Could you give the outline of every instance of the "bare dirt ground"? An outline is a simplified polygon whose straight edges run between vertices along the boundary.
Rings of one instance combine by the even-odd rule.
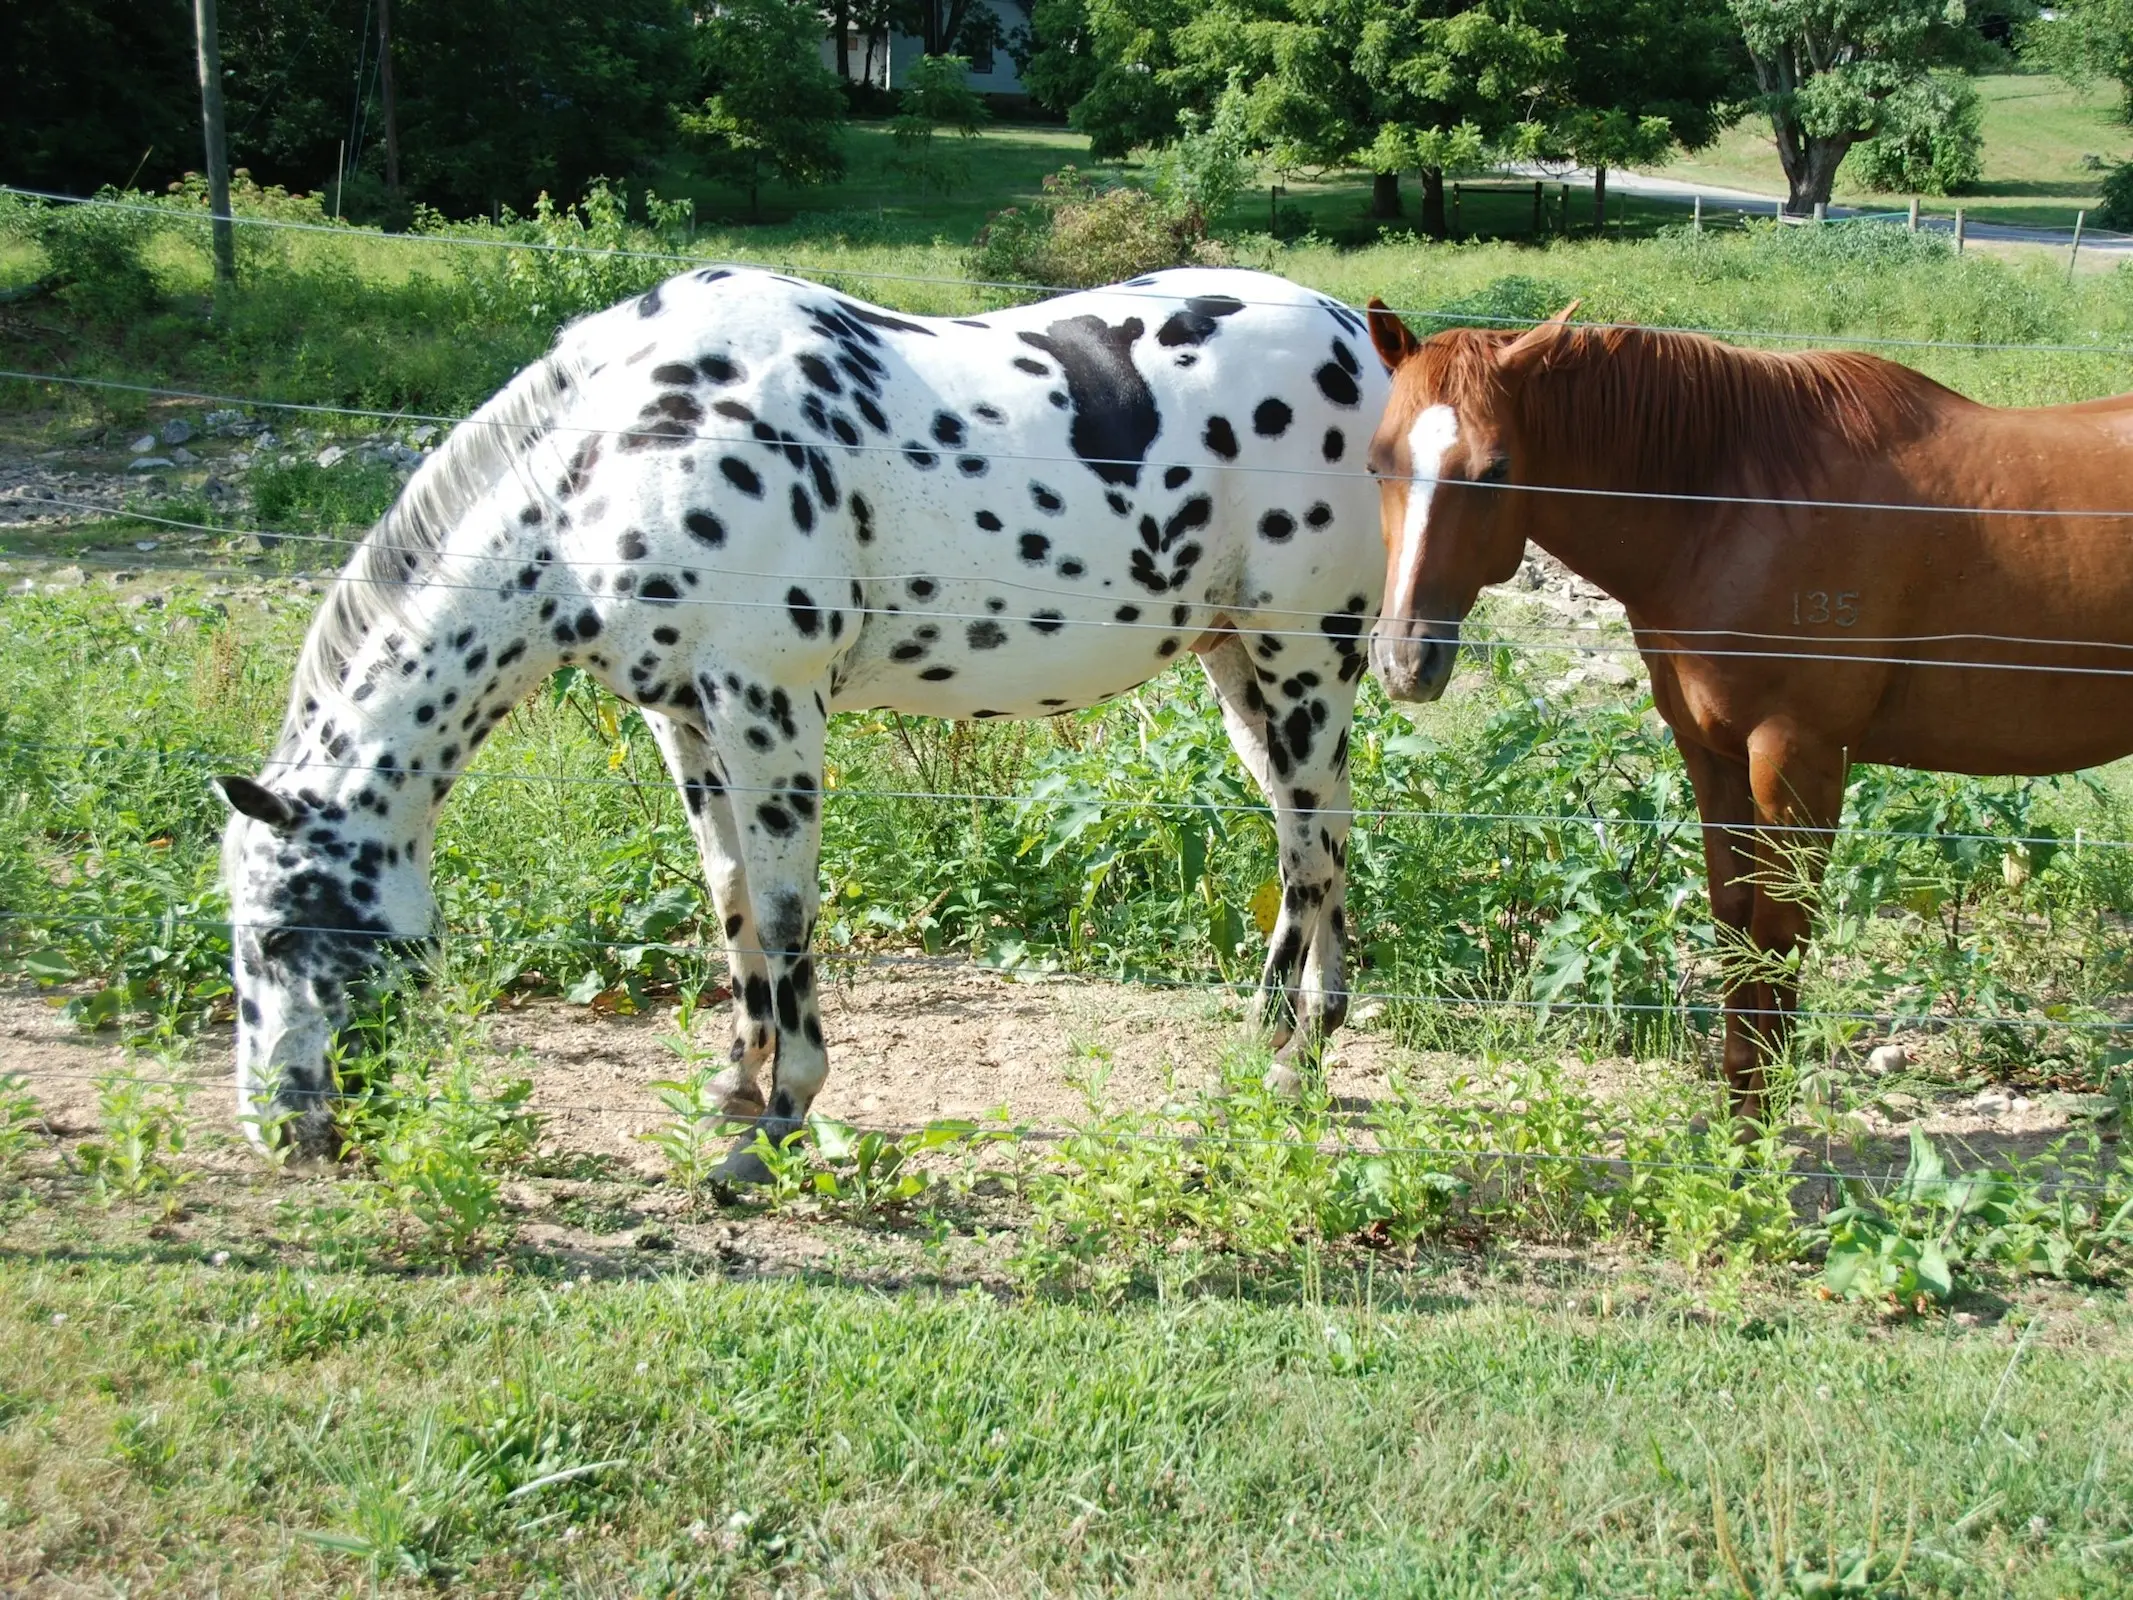
[[[1068,978],[1015,978],[975,966],[950,970],[846,969],[822,996],[833,1071],[816,1109],[825,1116],[870,1127],[909,1128],[942,1118],[981,1118],[1001,1110],[1017,1126],[1056,1132],[1088,1118],[1091,1092],[1107,1108],[1150,1110],[1219,1086],[1224,1059],[1249,1043],[1244,1007],[1201,992]],[[649,1179],[659,1172],[658,1158],[640,1138],[663,1114],[646,1086],[681,1073],[676,1020],[663,1010],[630,1017],[544,999],[502,1007],[487,1019],[487,1041],[502,1068],[530,1079],[551,1151],[604,1157]],[[1879,1096],[1860,1078],[1866,1140],[1857,1160],[1867,1171],[1900,1166],[1912,1125],[1984,1162],[2031,1156],[2079,1121],[2089,1098],[2003,1088],[1924,1101],[1908,1093]],[[106,1035],[81,1031],[62,1015],[55,997],[21,989],[0,995],[0,1069],[23,1073],[56,1135],[86,1136],[96,1129],[96,1076],[123,1067],[155,1077],[157,1066]],[[1406,1049],[1384,1031],[1352,1026],[1337,1036],[1327,1061],[1329,1090],[1339,1105],[1360,1112],[1387,1091],[1394,1073],[1423,1094],[1484,1070],[1474,1061]],[[222,1145],[218,1164],[250,1159],[232,1145],[231,1036],[225,1027],[201,1036],[173,1070],[202,1088],[191,1108],[204,1153]],[[1642,1095],[1694,1071],[1684,1063],[1607,1058],[1563,1063],[1567,1078],[1606,1103]],[[727,1038],[725,1008],[706,1006],[695,1021],[695,1045],[716,1062]]]

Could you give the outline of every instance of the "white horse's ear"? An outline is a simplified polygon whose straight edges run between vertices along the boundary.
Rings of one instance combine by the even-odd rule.
[[[236,775],[214,777],[212,784],[235,812],[280,830],[292,829],[301,819],[302,813],[298,805],[252,778]]]
[[[1575,299],[1553,316],[1529,329],[1505,345],[1498,354],[1498,366],[1509,367],[1543,357],[1554,351],[1570,328],[1570,319],[1582,305],[1582,299]]]
[[[1374,297],[1368,301],[1367,310],[1368,327],[1373,344],[1386,368],[1395,370],[1420,349],[1420,342],[1399,316],[1381,299]]]

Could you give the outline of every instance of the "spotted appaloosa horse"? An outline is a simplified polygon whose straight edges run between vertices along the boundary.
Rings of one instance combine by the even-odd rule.
[[[706,268],[566,328],[555,348],[457,429],[358,548],[306,639],[281,740],[262,777],[218,780],[232,810],[223,870],[232,906],[240,1115],[277,1124],[300,1152],[331,1149],[329,1042],[347,1014],[346,989],[395,942],[434,934],[428,869],[437,811],[485,736],[542,678],[573,663],[643,711],[684,799],[728,945],[737,1024],[723,1103],[780,1136],[799,1126],[828,1072],[812,965],[825,724],[832,708],[886,708],[947,718],[1042,717],[1116,697],[1194,650],[1212,679],[1235,747],[1277,812],[1284,897],[1263,979],[1263,1015],[1286,1062],[1342,1020],[1349,724],[1382,580],[1376,498],[1362,461],[1390,385],[1356,312],[1275,276],[1183,269],[980,318],[911,319],[775,273]],[[738,1148],[728,1173],[761,1176]],[[768,1107],[755,1078],[772,1061]]]

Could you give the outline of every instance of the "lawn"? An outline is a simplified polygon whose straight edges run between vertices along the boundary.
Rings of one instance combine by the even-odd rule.
[[[88,1247],[0,1258],[0,1583],[30,1594],[124,1587],[170,1595],[478,1592],[547,1595],[1234,1593],[1520,1596],[1808,1593],[2099,1597],[2133,1592],[2132,1322],[2121,1299],[2012,1314],[1995,1326],[1882,1328],[1825,1310],[1710,1316],[1635,1284],[1548,1262],[1439,1263],[1391,1285],[1342,1284],[1338,1299],[1195,1298],[1106,1309],[919,1282],[889,1294],[824,1273],[813,1281],[739,1282],[715,1270],[574,1279],[549,1270],[474,1277],[283,1270],[267,1259]]]
[[[1970,217],[1991,222],[2070,229],[2079,210],[2099,207],[2101,171],[2087,165],[2089,156],[2111,165],[2133,157],[2133,132],[2119,118],[2120,97],[2112,86],[2075,89],[2050,76],[2002,73],[1975,80],[1984,102],[1984,178],[1966,194],[1926,201],[1927,211],[1946,215],[1959,203]],[[1767,121],[1750,115],[1708,149],[1658,169],[1665,177],[1780,196],[1786,188]],[[1842,169],[1834,199],[1840,204],[1900,209],[1904,197],[1890,197],[1846,185]]]

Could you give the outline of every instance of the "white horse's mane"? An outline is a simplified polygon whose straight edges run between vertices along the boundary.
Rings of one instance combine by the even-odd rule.
[[[335,582],[308,633],[296,669],[290,702],[276,750],[277,759],[292,754],[307,720],[307,705],[342,691],[341,674],[361,643],[374,629],[404,616],[410,591],[421,585],[453,530],[552,426],[559,403],[580,379],[582,364],[558,350],[531,365],[453,430],[361,542]]]

